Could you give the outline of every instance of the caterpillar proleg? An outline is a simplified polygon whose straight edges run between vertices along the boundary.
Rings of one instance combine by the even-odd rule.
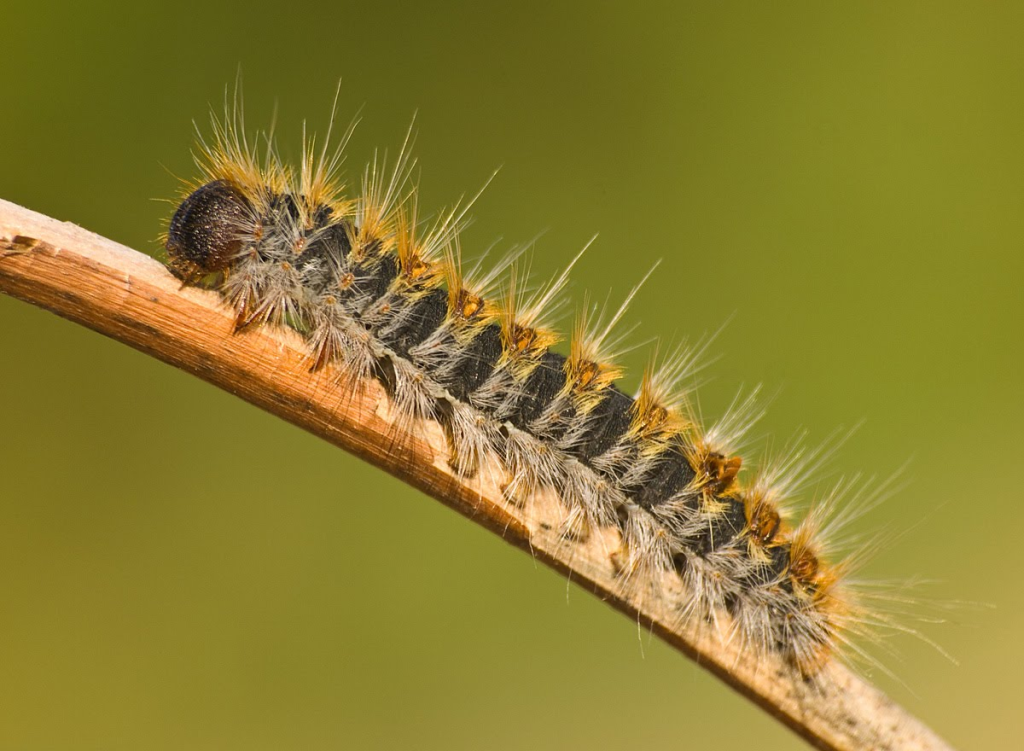
[[[165,244],[171,271],[184,283],[216,289],[233,312],[236,331],[262,326],[288,327],[305,340],[310,378],[330,378],[341,398],[375,380],[387,393],[388,409],[405,425],[437,424],[446,438],[448,466],[466,478],[483,473],[496,479],[509,506],[527,510],[540,493],[556,493],[563,513],[556,532],[568,549],[597,536],[611,541],[606,553],[631,600],[671,600],[677,620],[737,641],[747,654],[776,656],[788,667],[792,681],[814,683],[832,659],[859,654],[854,637],[885,620],[874,614],[851,576],[858,559],[834,557],[845,524],[891,492],[888,484],[860,487],[841,481],[800,520],[792,514],[793,502],[832,451],[836,442],[812,451],[793,444],[752,470],[738,452],[744,437],[763,410],[757,391],[736,399],[731,410],[714,425],[702,425],[690,389],[707,341],[655,353],[635,392],[622,388],[618,355],[625,345],[624,318],[639,285],[606,312],[585,301],[566,341],[553,324],[575,259],[553,281],[538,285],[523,275],[518,249],[484,269],[464,262],[460,238],[472,200],[424,220],[417,203],[408,138],[394,161],[376,160],[366,167],[356,193],[346,192],[338,175],[348,131],[335,148],[306,141],[298,168],[284,165],[269,135],[248,136],[237,104],[231,104],[199,151],[200,179],[189,186],[169,223]]]

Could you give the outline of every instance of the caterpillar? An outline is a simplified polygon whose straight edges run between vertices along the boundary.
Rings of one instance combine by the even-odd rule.
[[[831,660],[859,650],[851,639],[877,621],[851,576],[858,558],[835,560],[837,534],[854,517],[892,491],[886,483],[858,490],[853,482],[841,482],[800,521],[792,515],[793,500],[834,449],[836,440],[812,451],[794,443],[751,473],[739,453],[742,439],[762,411],[756,390],[741,399],[715,424],[705,428],[696,412],[690,387],[708,341],[654,355],[634,393],[623,388],[620,360],[624,334],[616,333],[639,284],[617,309],[604,311],[588,302],[581,307],[567,342],[552,324],[577,257],[551,282],[531,288],[521,269],[522,249],[511,251],[488,271],[464,266],[460,238],[472,200],[424,221],[419,214],[408,135],[392,164],[375,157],[363,172],[359,193],[348,195],[338,174],[351,127],[334,147],[305,138],[299,167],[284,165],[269,134],[250,141],[237,101],[213,122],[211,140],[200,138],[197,160],[200,177],[186,186],[163,238],[170,271],[185,284],[213,287],[234,313],[236,331],[259,326],[286,326],[305,338],[311,378],[325,373],[343,395],[375,379],[384,389],[393,411],[407,425],[435,422],[444,430],[450,468],[467,477],[484,472],[497,476],[506,502],[523,509],[539,491],[555,491],[565,513],[558,533],[568,547],[599,531],[614,530],[620,543],[608,553],[623,586],[637,599],[663,597],[666,577],[683,593],[677,618],[725,632],[755,654],[776,654],[800,679],[813,680]]]

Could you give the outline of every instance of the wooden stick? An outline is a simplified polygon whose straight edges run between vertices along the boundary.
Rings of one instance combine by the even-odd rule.
[[[645,626],[791,728],[817,748],[838,751],[936,751],[950,748],[941,738],[874,687],[835,661],[813,685],[794,678],[792,672],[771,657],[755,659],[708,626],[681,623],[664,599],[637,600],[615,576],[610,553],[619,545],[615,531],[593,534],[587,542],[568,545],[556,534],[565,513],[554,494],[541,495],[521,509],[504,501],[497,480],[485,475],[466,480],[448,468],[445,440],[439,426],[429,423],[411,432],[389,412],[387,398],[374,381],[355,393],[342,393],[329,374],[310,375],[303,340],[290,330],[264,328],[233,335],[233,318],[216,293],[182,287],[158,261],[98,235],[0,200],[0,291],[52,311],[196,375],[384,469],[534,555]]]

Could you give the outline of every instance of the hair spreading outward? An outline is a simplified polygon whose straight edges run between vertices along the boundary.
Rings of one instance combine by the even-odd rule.
[[[748,477],[736,452],[737,442],[762,411],[754,395],[739,400],[717,425],[704,429],[696,418],[686,391],[705,347],[682,348],[652,361],[635,395],[620,390],[616,355],[623,343],[615,329],[636,289],[619,309],[604,315],[585,303],[564,355],[553,348],[562,338],[549,323],[561,300],[569,270],[545,285],[530,287],[523,278],[515,250],[488,272],[463,267],[459,239],[467,207],[457,208],[426,222],[418,214],[407,139],[391,166],[375,159],[363,173],[361,191],[346,195],[336,175],[346,135],[337,148],[315,150],[307,141],[298,170],[281,164],[268,136],[251,147],[235,103],[200,148],[201,182],[192,185],[171,219],[165,243],[171,271],[186,283],[214,286],[235,312],[237,328],[268,324],[296,329],[307,341],[310,369],[335,377],[338,389],[358,389],[365,379],[377,379],[388,395],[395,413],[410,424],[435,420],[445,431],[451,468],[466,476],[485,471],[499,476],[506,501],[523,509],[538,490],[555,490],[564,507],[563,538],[570,545],[599,529],[617,529],[621,543],[610,555],[624,586],[638,597],[657,597],[666,580],[683,593],[678,618],[719,630],[755,654],[775,653],[803,677],[811,679],[838,652],[858,651],[848,638],[874,625],[894,625],[862,604],[864,595],[851,579],[853,563],[828,561],[829,548],[841,540],[844,525],[889,493],[886,484],[858,492],[842,482],[796,524],[786,511],[832,449],[788,448]],[[501,277],[507,277],[504,294],[494,293]]]

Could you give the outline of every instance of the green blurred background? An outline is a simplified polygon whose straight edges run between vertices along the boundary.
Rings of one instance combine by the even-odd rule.
[[[1024,160],[1024,11],[1019,3],[774,4],[552,5],[329,3],[5,3],[2,9],[0,196],[153,253],[177,178],[191,175],[192,120],[203,124],[241,65],[250,125],[267,125],[276,102],[283,151],[294,157],[303,118],[322,132],[337,79],[344,119],[366,105],[348,160],[354,174],[377,147],[395,147],[416,110],[423,206],[435,208],[479,187],[497,165],[505,167],[479,203],[463,246],[469,254],[501,237],[505,246],[547,230],[536,247],[535,270],[546,277],[598,230],[601,237],[579,266],[574,291],[623,294],[658,257],[664,261],[632,310],[642,337],[699,335],[734,317],[713,346],[720,355],[700,396],[705,415],[719,415],[741,383],[780,390],[757,433],[783,440],[804,427],[818,440],[838,425],[867,421],[833,463],[834,473],[891,473],[912,456],[909,486],[859,527],[905,533],[867,572],[882,579],[926,578],[921,597],[959,603],[947,624],[921,627],[960,661],[955,666],[917,639],[897,638],[878,683],[960,747],[1008,748],[1018,743],[1024,669],[1020,483]],[[705,747],[775,749],[801,747],[794,736],[695,666],[541,565],[395,480],[198,380],[23,303],[0,297],[0,749],[561,748]],[[635,383],[646,349],[629,357]]]

